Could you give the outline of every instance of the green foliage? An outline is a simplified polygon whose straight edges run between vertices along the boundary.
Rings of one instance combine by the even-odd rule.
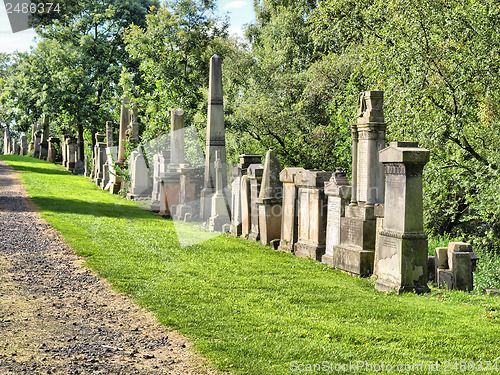
[[[131,57],[138,62],[139,72],[123,69],[121,82],[126,95],[136,101],[143,114],[143,120],[147,125],[144,135],[145,139],[153,139],[168,131],[170,122],[170,109],[180,107],[185,109],[186,124],[190,125],[203,97],[202,90],[208,88],[209,59],[214,54],[224,55],[225,50],[224,41],[226,34],[227,24],[213,15],[214,6],[212,2],[199,3],[193,0],[174,0],[165,2],[155,13],[147,16],[145,28],[140,25],[132,25],[125,34],[126,48]]]
[[[292,360],[301,363],[320,363],[326,361],[338,364],[360,361],[372,363],[418,363],[425,364],[448,361],[495,361],[498,355],[491,343],[499,341],[498,312],[500,298],[433,289],[428,295],[388,295],[375,291],[370,280],[352,277],[318,262],[295,257],[245,240],[221,236],[205,242],[181,248],[176,235],[202,236],[197,227],[189,223],[178,232],[172,221],[160,219],[150,212],[138,208],[134,203],[102,191],[82,176],[74,176],[59,166],[26,157],[2,156],[4,160],[20,171],[33,201],[40,207],[42,215],[99,274],[109,280],[115,288],[126,293],[143,306],[153,311],[160,322],[190,337],[198,351],[210,359],[219,370],[239,374],[290,374]]]

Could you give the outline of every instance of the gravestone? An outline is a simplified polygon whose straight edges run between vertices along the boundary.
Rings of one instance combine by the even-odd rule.
[[[351,196],[351,187],[344,171],[342,168],[337,168],[328,182],[325,182],[325,188],[324,192],[327,197],[328,204],[327,213],[326,242],[325,253],[322,257],[321,262],[333,267],[333,259],[334,247],[340,244],[341,218],[345,216],[345,208],[349,203]]]
[[[104,165],[107,159],[106,152],[106,147],[108,143],[104,142],[106,135],[101,133],[95,133],[95,162],[94,166],[95,174],[95,181],[96,185],[101,186],[102,182],[104,178]]]
[[[86,177],[90,177],[90,168],[89,155],[85,154],[84,161],[84,176]]]
[[[429,159],[429,151],[418,147],[418,142],[391,142],[390,146],[380,152],[380,160],[385,168],[385,196],[383,229],[380,233],[378,261],[378,277],[375,283],[375,288],[380,291],[415,292],[420,293],[428,291],[428,253],[427,236],[423,230],[423,213],[422,176],[423,168]]]
[[[62,157],[62,166],[65,168],[67,168],[67,159],[68,161],[67,154],[67,147],[69,135],[63,134],[62,139],[61,149]]]
[[[27,137],[26,135],[22,135],[21,138],[21,144],[20,155],[25,156],[28,154],[28,150]]]
[[[130,122],[126,132],[127,138],[127,139],[131,144],[135,145],[139,143],[139,133],[138,110],[137,105],[134,101],[131,104],[131,109],[129,110]]]
[[[67,160],[67,165],[66,169],[71,171],[75,168],[76,160],[77,142],[75,137],[71,136],[67,138],[67,144],[66,155],[68,159]]]
[[[459,242],[450,242],[447,247],[440,247],[436,248],[435,264],[436,274],[436,281],[440,288],[444,288],[468,291],[473,290],[473,272],[475,271],[478,258],[471,245],[467,243]]]
[[[11,144],[10,136],[10,132],[8,128],[6,128],[4,132],[4,145],[3,154],[6,155],[10,154]]]
[[[17,141],[17,139],[12,139],[12,145],[13,155],[19,155],[20,151],[20,149],[19,145]]]
[[[39,147],[39,158],[43,160],[46,160],[48,156],[48,149],[49,127],[49,120],[48,115],[44,114],[43,117],[41,128],[41,133]]]
[[[118,154],[118,146],[114,146],[110,147],[105,147],[105,154],[106,156],[108,173],[104,176],[100,186],[105,190],[108,191],[112,188],[113,178],[116,174],[114,162],[117,160]],[[103,186],[106,179],[107,175],[107,183]],[[104,175],[104,168],[103,173]]]
[[[280,242],[278,250],[290,253],[294,252],[294,246],[297,241],[298,233],[298,212],[297,203],[298,189],[295,183],[295,178],[296,174],[306,170],[303,168],[299,167],[297,168],[285,168],[280,173],[280,180],[283,185],[283,195],[282,212],[281,231]]]
[[[383,166],[379,161],[379,151],[385,147],[385,132],[386,126],[383,113],[383,91],[367,91],[360,94],[358,106],[358,115],[356,124],[352,125],[351,129],[353,141],[352,152],[352,179],[351,202],[345,209],[345,217],[341,217],[341,243],[334,247],[333,260],[334,267],[355,275],[367,276],[371,274],[373,270],[374,255],[376,236],[376,219],[374,215],[374,205],[384,203],[384,181]]]
[[[298,238],[297,242],[294,246],[294,254],[299,257],[310,258],[320,261],[325,253],[327,213],[327,200],[324,191],[325,182],[330,179],[333,172],[305,170],[298,173],[295,177],[295,183],[298,188]]]
[[[57,150],[56,145],[59,145],[60,140],[59,139],[59,138],[54,137],[50,137],[48,141],[48,155],[47,160],[52,163],[55,163],[57,160]]]
[[[123,178],[118,175],[118,170],[121,170],[125,162],[125,144],[127,141],[127,130],[129,126],[130,120],[130,111],[128,106],[131,100],[123,96],[122,101],[120,116],[119,141],[118,139],[118,153],[117,157],[114,161],[113,169],[114,173],[110,175],[110,179],[111,183],[108,191],[112,194],[116,194],[121,190]]]
[[[41,124],[38,120],[33,126],[33,140],[34,146],[33,157],[35,158],[39,158],[40,154],[40,146],[42,130],[41,129]]]
[[[248,175],[242,175],[241,180],[240,186],[241,192],[240,191],[241,207],[241,237],[247,238],[251,232],[251,193],[250,180]]]
[[[219,56],[215,55],[210,58],[209,92],[208,97],[207,130],[206,142],[205,163],[204,186],[201,192],[200,213],[200,218],[205,221],[211,216],[211,210],[212,196],[215,192],[215,186],[216,172],[214,167],[216,159],[216,152],[218,152],[220,157],[222,170],[221,169],[223,190],[227,185],[227,173],[224,118],[222,76],[222,60]]]
[[[106,140],[105,157],[104,155],[105,161],[102,170],[103,175],[101,183],[99,185],[101,189],[105,189],[110,180],[109,169],[110,161],[108,157],[108,148],[113,148],[113,122],[107,120],[106,125]]]
[[[279,178],[281,167],[280,163],[274,150],[267,150],[260,191],[259,196],[256,202],[258,206],[259,214],[259,227],[260,241],[262,245],[269,245],[274,240],[279,240],[281,235],[282,199],[282,184]]]
[[[141,145],[139,145],[136,152],[135,150],[130,156],[130,173],[131,179],[130,190],[126,197],[129,199],[134,199],[148,197],[151,195],[151,182],[149,176],[149,171],[147,165],[146,160],[143,153],[143,149]]]
[[[231,193],[231,222],[230,231],[232,236],[242,236],[242,190],[241,188],[243,175],[246,175],[248,166],[252,164],[261,162],[262,156],[253,154],[243,154],[239,156],[239,164],[233,168],[232,173],[233,179]],[[246,211],[248,213],[248,206]]]
[[[165,152],[158,153],[153,156],[153,178],[152,199],[150,211],[155,212],[160,212],[160,204],[161,184],[160,177],[166,173],[170,159],[170,152],[164,151]]]
[[[260,192],[262,176],[263,176],[263,170],[264,168],[262,164],[251,164],[248,168],[248,173],[247,177],[249,181],[250,189],[250,232],[248,235],[248,239],[253,241],[257,241],[260,239],[259,232],[259,211],[257,203]]]
[[[79,135],[77,138],[75,154],[75,167],[72,172],[73,174],[78,175],[83,175],[85,171],[84,161],[83,148],[83,138]]]
[[[214,168],[216,172],[216,186],[215,193],[212,197],[211,210],[211,216],[209,219],[209,232],[222,231],[222,227],[227,224],[228,226],[230,223],[230,215],[229,215],[226,197],[224,193],[222,170],[223,172],[223,165],[222,160],[220,156],[220,152],[216,150],[216,160],[214,163]]]

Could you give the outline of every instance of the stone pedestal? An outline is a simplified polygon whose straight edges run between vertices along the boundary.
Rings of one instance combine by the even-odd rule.
[[[341,240],[341,218],[345,216],[345,208],[349,203],[351,196],[351,187],[343,169],[336,169],[328,182],[325,182],[325,194],[327,197],[328,202],[327,217],[326,240],[325,254],[322,257],[321,262],[330,266],[334,265],[333,259],[334,247],[340,244]]]
[[[95,167],[94,165],[95,173],[95,183],[100,187],[104,178],[104,169],[103,167],[107,159],[106,151],[107,143],[103,141],[105,141],[106,136],[105,134],[97,133],[95,136]]]
[[[7,128],[4,132],[4,139],[3,150],[3,154],[6,155],[10,154],[11,142],[9,129]]]
[[[341,218],[341,243],[334,247],[333,258],[334,267],[345,271],[351,274],[365,276],[372,275],[376,233],[376,219],[374,215],[374,204],[384,203],[384,183],[383,166],[379,161],[379,151],[385,147],[385,132],[386,126],[383,113],[383,91],[367,91],[360,94],[358,106],[358,115],[357,122],[351,128],[353,141],[352,152],[352,179],[351,202],[349,206],[345,208],[345,217]]]
[[[331,177],[332,173],[324,171],[315,171],[305,170],[295,175],[295,183],[298,188],[298,240],[294,247],[294,252],[297,257],[311,258],[320,261],[325,252],[327,212],[327,201],[324,192],[324,184]]]
[[[76,138],[74,137],[68,137],[67,142],[66,152],[67,160],[67,164],[66,169],[71,171],[75,168],[76,162],[76,155],[77,147]]]
[[[172,217],[175,213],[175,206],[179,204],[180,176],[180,172],[170,170],[165,173],[161,175],[159,179],[160,183],[160,188],[161,192],[160,197],[160,210],[158,215],[165,217]]]
[[[282,213],[281,230],[280,243],[278,247],[278,250],[290,253],[294,251],[294,246],[297,241],[298,233],[298,211],[297,204],[298,189],[294,182],[296,174],[305,170],[306,169],[298,167],[300,168],[285,168],[280,173],[280,180],[282,183],[283,190]]]
[[[203,181],[201,177],[200,170],[193,168],[181,168],[179,171],[180,174],[179,179],[179,194],[178,203],[175,207],[175,211],[174,220],[180,220],[189,221],[197,217],[197,213],[199,212],[199,187]],[[189,215],[189,220],[186,219]]]
[[[216,160],[214,164],[214,168],[216,172],[216,191],[212,198],[211,209],[212,209],[210,218],[208,224],[210,232],[218,231],[222,231],[222,227],[225,225],[230,225],[230,216],[228,204],[226,197],[224,193],[222,173],[223,168],[222,161],[218,150],[216,153]]]
[[[110,121],[106,121],[106,144],[105,153],[104,157],[105,161],[102,168],[102,180],[100,184],[97,185],[101,187],[101,189],[105,189],[108,184],[110,180],[109,172],[112,161],[109,155],[112,155],[113,139],[113,123]],[[95,180],[95,174],[94,177],[91,173],[91,178]],[[93,168],[93,174],[97,173]],[[95,155],[98,155],[96,150]],[[97,149],[97,144],[95,148]],[[110,149],[108,152],[108,148]],[[116,160],[116,156],[114,160]]]
[[[115,173],[114,163],[117,158],[118,154],[118,149],[117,145],[112,147],[106,147],[105,151],[106,155],[106,162],[103,169],[103,179],[101,182],[101,189],[108,190],[112,189],[114,179],[116,178]]]
[[[274,240],[279,240],[281,235],[282,199],[282,184],[279,177],[281,166],[274,150],[269,150],[266,155],[261,186],[259,196],[257,202],[259,213],[259,227],[260,241],[262,245],[269,245]]]
[[[253,241],[257,241],[260,239],[259,234],[259,211],[258,207],[257,202],[260,192],[261,182],[264,168],[262,164],[251,164],[248,169],[248,177],[250,188],[250,232],[247,238]]]
[[[384,220],[383,229],[380,233],[380,242],[378,266],[378,277],[375,283],[375,289],[382,291],[396,290],[398,292],[414,291],[418,293],[427,291],[428,273],[427,256],[428,252],[427,237],[423,230],[422,173],[424,165],[429,161],[429,151],[418,147],[418,142],[392,142],[389,147],[380,152],[380,161],[384,164],[386,177],[385,188]]]

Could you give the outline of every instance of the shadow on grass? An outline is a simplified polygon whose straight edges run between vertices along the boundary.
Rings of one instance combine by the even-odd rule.
[[[43,210],[61,213],[75,213],[87,215],[91,215],[97,217],[111,217],[116,218],[123,217],[146,218],[157,219],[157,217],[148,211],[138,209],[134,211],[134,208],[136,207],[110,203],[90,202],[82,200],[68,199],[62,199],[51,197],[35,197],[31,199],[35,204]]]
[[[29,172],[42,174],[63,175],[67,175],[72,173],[70,171],[62,170],[50,169],[46,168],[28,167],[17,165],[16,164],[15,169],[20,172]]]

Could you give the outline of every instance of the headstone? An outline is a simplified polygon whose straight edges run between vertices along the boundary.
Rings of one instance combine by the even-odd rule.
[[[239,156],[239,164],[233,168],[232,173],[233,179],[231,193],[231,226],[230,231],[232,236],[241,236],[242,232],[242,200],[241,195],[242,191],[241,187],[243,175],[246,175],[248,166],[252,164],[261,162],[262,156],[253,154],[243,154]],[[248,207],[246,211],[248,213]]]
[[[375,246],[374,261],[372,278],[378,278],[378,269],[380,249],[380,233],[383,229],[384,215],[384,204],[375,204],[374,209],[374,215],[376,218],[376,231]]]
[[[48,156],[48,149],[49,127],[49,119],[47,114],[44,114],[43,117],[41,130],[41,134],[39,146],[39,155],[38,155],[40,159],[46,160]]]
[[[41,123],[37,121],[33,126],[33,140],[34,146],[33,157],[35,158],[39,158],[40,154],[40,145],[42,132],[41,127]]]
[[[260,239],[259,230],[259,211],[257,203],[258,198],[260,193],[261,183],[264,168],[262,164],[251,164],[248,168],[248,177],[250,188],[250,232],[247,238],[253,241],[257,241]]]
[[[223,168],[223,164],[220,156],[220,152],[216,150],[216,160],[214,163],[214,167],[216,174],[216,186],[215,193],[212,197],[211,210],[211,216],[209,219],[209,231],[212,232],[218,231],[222,231],[224,225],[230,225],[230,217],[227,204],[226,196],[224,193],[223,178],[222,174]]]
[[[94,167],[95,183],[99,186],[101,186],[104,178],[104,165],[107,161],[107,157],[106,150],[107,144],[105,140],[106,135],[101,133],[95,133],[95,156]]]
[[[384,221],[383,229],[380,233],[380,246],[378,264],[378,277],[375,283],[375,289],[382,291],[394,290],[399,293],[408,291],[420,293],[428,291],[428,254],[427,236],[423,230],[423,215],[422,176],[423,168],[429,159],[429,151],[418,147],[418,142],[392,142],[390,146],[380,152],[380,160],[385,168],[385,188]]]
[[[3,154],[6,155],[10,154],[10,149],[11,145],[10,138],[10,133],[8,128],[6,128],[4,132],[4,139],[3,150]]]
[[[13,139],[12,142],[13,140],[13,154],[15,155],[19,155],[20,153],[20,147],[17,141],[17,139]]]
[[[324,191],[328,201],[327,216],[326,239],[326,244],[325,253],[322,257],[321,261],[326,264],[333,266],[333,255],[334,247],[340,244],[340,232],[341,218],[345,216],[345,207],[349,204],[351,196],[351,187],[349,182],[343,169],[337,168],[328,182],[325,182],[325,189]]]
[[[439,287],[458,290],[471,291],[473,288],[473,273],[476,268],[476,263],[478,259],[477,255],[470,244],[461,242],[450,242],[446,248],[442,247],[436,248],[436,281]]]
[[[211,214],[211,210],[212,196],[215,192],[215,186],[216,172],[214,167],[216,159],[215,154],[218,150],[222,166],[222,185],[224,189],[227,185],[227,172],[226,157],[225,134],[223,99],[222,76],[222,60],[218,55],[213,55],[210,60],[209,92],[208,97],[207,130],[205,160],[205,165],[204,186],[201,192],[200,213],[201,220],[207,220]]]
[[[248,175],[242,175],[241,180],[240,188],[241,190],[240,194],[241,204],[241,237],[247,238],[251,232],[251,193],[250,180]]]
[[[452,256],[454,252],[472,252],[473,250],[471,244],[467,243],[459,242],[449,242],[448,246],[447,251],[448,264],[450,269],[453,269],[453,256]]]
[[[63,134],[62,139],[61,151],[62,155],[62,166],[65,168],[67,168],[68,157],[67,156],[67,148],[69,135]]]
[[[79,136],[77,139],[76,145],[75,156],[75,167],[72,172],[76,175],[83,175],[85,171],[84,161],[83,148],[83,139]]]
[[[86,177],[90,177],[90,168],[89,155],[85,154],[84,161],[84,176]]]
[[[26,135],[22,135],[21,138],[21,144],[20,155],[25,156],[28,154],[28,150],[27,137]]]
[[[56,145],[59,145],[59,138],[54,137],[50,137],[48,140],[48,155],[47,160],[52,163],[55,163],[57,160],[57,150]]]
[[[282,184],[279,178],[281,167],[275,151],[271,149],[266,153],[266,157],[259,196],[257,202],[259,213],[259,227],[260,241],[262,245],[269,245],[271,241],[275,240],[280,238],[281,234],[282,200]]]
[[[280,242],[278,248],[278,250],[290,253],[294,251],[294,246],[297,241],[298,233],[298,202],[297,204],[298,189],[295,183],[295,178],[296,174],[305,170],[304,168],[299,167],[295,168],[285,168],[280,173],[280,180],[283,185],[282,217]]]
[[[117,145],[112,147],[106,147],[105,150],[106,158],[107,162],[104,164],[107,164],[107,174],[104,176],[107,176],[107,181],[106,185],[103,185],[105,181],[105,177],[100,185],[102,189],[108,191],[112,189],[113,179],[116,173],[115,170],[115,166],[114,162],[117,160],[118,154],[118,149]],[[103,168],[103,175],[105,170]]]
[[[118,171],[123,165],[125,161],[125,146],[127,135],[127,130],[129,126],[130,118],[130,112],[128,108],[130,101],[128,98],[124,97],[122,101],[120,119],[120,123],[118,148],[118,152],[117,159],[115,159],[113,167],[114,173],[110,174],[110,178],[111,184],[109,190],[110,194],[116,194],[121,190],[123,178],[118,175]]]
[[[105,157],[105,161],[103,165],[103,177],[100,185],[99,186],[103,189],[105,189],[110,180],[109,167],[111,161],[110,161],[108,157],[108,153],[107,149],[113,147],[113,124],[111,121],[107,121],[106,124],[106,142]]]
[[[330,179],[333,172],[304,170],[295,176],[295,183],[298,188],[298,240],[294,247],[294,254],[299,257],[310,258],[320,261],[325,253],[326,244],[327,198],[324,192],[325,183]]]
[[[66,169],[71,171],[75,168],[76,160],[77,142],[75,137],[68,137],[67,140],[67,147],[66,151],[67,161],[67,165]]]
[[[136,151],[132,152],[130,159],[130,164],[131,181],[130,190],[126,197],[129,199],[135,199],[139,198],[148,197],[151,195],[151,186],[152,186],[149,175],[149,171],[147,165],[146,160],[143,153],[143,149],[141,145],[139,145]]]
[[[185,145],[184,114],[184,110],[181,108],[176,108],[171,110],[171,134],[170,132],[171,142],[170,164],[172,167],[185,166],[190,166],[185,164]]]
[[[160,177],[166,173],[170,160],[170,152],[164,150],[164,152],[153,155],[153,178],[152,199],[150,211],[155,212],[160,212],[161,184]]]
[[[345,209],[345,217],[341,217],[341,244],[334,247],[334,267],[355,275],[367,276],[373,272],[373,266],[376,235],[376,219],[374,215],[374,204],[384,203],[384,181],[383,166],[379,161],[378,152],[385,147],[385,132],[386,126],[383,113],[383,91],[367,91],[361,93],[358,105],[358,116],[356,124],[351,127],[353,140],[352,153],[352,180],[351,203]]]

